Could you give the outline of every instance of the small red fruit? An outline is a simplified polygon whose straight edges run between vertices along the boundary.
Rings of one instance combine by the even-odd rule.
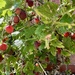
[[[16,23],[20,23],[18,22],[20,21],[18,16],[14,16],[13,20],[15,24]]]
[[[29,7],[32,7],[34,3],[32,0],[30,0],[27,2]]]
[[[21,9],[20,8],[16,8],[15,12],[18,16],[21,12]]]
[[[75,40],[75,33],[72,33],[71,36],[71,38]]]
[[[8,33],[12,33],[14,30],[13,26],[9,25],[5,27],[6,32]]]
[[[59,71],[61,72],[65,72],[66,70],[66,66],[65,65],[61,65]]]
[[[58,55],[61,54],[61,48],[57,48],[57,53]]]
[[[34,23],[38,24],[40,22],[39,18],[34,18]]]
[[[67,37],[71,35],[71,33],[70,32],[66,32],[65,34],[64,32],[64,37]]]
[[[27,3],[29,0],[26,0]]]
[[[34,65],[37,67],[40,65],[37,63]]]
[[[23,10],[21,10],[21,12],[19,16],[21,20],[24,20],[26,17],[26,12]]]
[[[4,51],[7,50],[7,46],[8,47],[6,43],[2,43],[1,45],[0,43],[0,50]]]
[[[35,41],[34,44],[35,48],[38,49],[41,44],[39,41]]]

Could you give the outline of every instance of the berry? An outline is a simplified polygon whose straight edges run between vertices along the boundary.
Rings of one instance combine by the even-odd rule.
[[[19,16],[21,20],[24,20],[26,17],[26,12],[23,10],[21,10],[21,12]]]
[[[1,45],[0,43],[0,50],[4,51],[7,50],[7,44],[6,43],[2,43]]]
[[[35,43],[34,44],[36,49],[38,49],[41,44],[39,41],[35,41]]]
[[[66,32],[65,34],[64,32],[64,37],[67,37],[71,35],[71,33],[70,32]]]
[[[14,29],[11,25],[9,25],[5,27],[5,29],[7,33],[11,33],[15,30]]]
[[[61,54],[61,48],[57,48],[57,53],[58,55]]]
[[[34,23],[38,24],[40,22],[39,18],[34,18]]]
[[[20,23],[18,22],[20,21],[18,16],[14,16],[13,20],[15,24],[16,23]]]
[[[15,12],[18,16],[21,12],[21,9],[20,8],[16,8]]]
[[[75,33],[72,33],[71,35],[71,39],[75,40]]]
[[[30,0],[28,2],[28,6],[31,7],[32,7],[34,3],[32,2],[34,1]]]
[[[27,3],[29,0],[26,0]]]
[[[38,67],[40,65],[37,63],[34,65]]]
[[[65,72],[66,70],[66,66],[65,65],[61,65],[59,71],[61,72]]]

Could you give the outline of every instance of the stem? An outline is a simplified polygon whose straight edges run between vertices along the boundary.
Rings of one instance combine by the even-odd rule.
[[[48,74],[46,72],[39,61],[37,61],[39,65],[45,74],[46,75]]]

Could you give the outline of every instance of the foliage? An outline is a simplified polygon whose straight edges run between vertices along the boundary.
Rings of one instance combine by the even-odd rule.
[[[59,61],[61,62],[60,65],[68,62],[64,61],[71,56],[70,55],[75,53],[75,34],[74,36],[75,30],[75,9],[75,5],[74,7],[75,2],[74,0],[70,1],[71,0],[62,0],[60,4],[55,3],[50,1],[44,0],[33,1],[34,3],[34,5],[29,7],[26,1],[27,0],[0,0],[0,35],[1,33],[0,40],[1,45],[3,42],[7,44],[8,46],[7,50],[3,51],[4,50],[0,50],[0,55],[2,55],[2,57],[0,57],[0,71],[1,75],[8,75],[12,73],[16,73],[16,75],[37,75],[38,72],[40,73],[38,75],[39,75],[43,73],[46,75],[47,75],[46,70],[50,72],[54,71],[53,72],[54,75],[54,73],[56,68],[56,71],[59,65]],[[14,31],[9,33],[6,32],[5,28],[7,25],[11,25],[14,29]],[[20,8],[22,12],[23,11],[25,11],[21,14],[25,14],[23,16],[21,15],[16,14],[16,8]],[[19,17],[19,19],[17,22],[15,18],[16,23],[15,24],[13,19],[15,15]],[[46,67],[50,64],[53,64],[49,66],[53,68],[54,69],[48,69],[48,67]],[[64,33],[69,32],[71,34],[69,35]],[[37,63],[40,65],[38,66],[34,65]],[[59,49],[61,49],[61,52],[59,52]],[[57,58],[60,56],[61,59]],[[54,64],[55,66],[55,67],[53,66]],[[65,58],[64,60],[62,59]],[[10,32],[10,29],[9,30]]]

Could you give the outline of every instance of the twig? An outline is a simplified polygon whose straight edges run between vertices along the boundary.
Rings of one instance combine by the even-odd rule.
[[[38,61],[37,61],[39,65],[45,74],[46,75],[47,75],[46,71],[44,70],[40,62]]]

